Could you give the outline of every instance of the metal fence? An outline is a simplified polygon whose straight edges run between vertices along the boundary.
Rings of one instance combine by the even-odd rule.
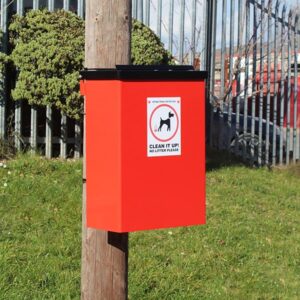
[[[299,23],[297,10],[288,11],[281,1],[247,0],[132,0],[132,15],[153,29],[179,64],[192,64],[196,69],[209,71],[207,97],[210,103],[207,118],[209,130],[208,141],[211,147],[229,150],[256,165],[297,162],[300,155],[300,101],[298,102]],[[44,147],[45,155],[49,157],[56,155],[66,157],[73,152],[75,157],[80,157],[82,146],[82,125],[67,118],[49,107],[45,108],[30,107],[25,103],[15,103],[13,128],[15,136],[15,144],[19,148],[27,144],[33,149]],[[73,11],[84,18],[84,0],[1,0],[1,28],[7,35],[7,24],[12,13],[22,14],[27,10],[45,7],[50,10],[62,8]],[[0,81],[2,88],[0,107],[0,137],[4,137],[7,130],[7,121],[9,114],[9,91],[5,90],[5,77]],[[4,43],[3,52],[7,49]]]
[[[37,149],[48,157],[59,156],[63,158],[70,156],[77,158],[82,154],[82,123],[68,118],[49,106],[45,108],[42,107],[30,106],[24,101],[12,102],[10,99],[10,92],[7,80],[5,73],[0,82],[1,99],[0,100],[0,138],[6,138],[9,131],[14,137],[14,144],[18,150],[26,148],[30,148],[33,152]],[[55,9],[63,9],[72,11],[81,17],[84,17],[84,0],[63,0],[58,1],[50,0],[1,0],[1,28],[4,34],[2,51],[7,52],[8,48],[7,44],[8,26],[11,16],[15,14],[23,15],[27,11],[33,9],[41,9],[45,8],[51,11]],[[13,115],[12,122],[9,121]]]
[[[286,6],[277,1],[262,1],[247,0],[241,1],[229,0],[214,1],[210,26],[212,30],[212,41],[209,86],[210,84],[210,101],[213,107],[210,116],[210,137],[209,142],[212,147],[229,150],[255,165],[272,165],[299,161],[300,108],[300,99],[298,102],[299,78],[298,74],[299,62],[299,18],[297,9],[287,11]]]
[[[45,108],[30,106],[25,102],[14,102],[9,99],[10,91],[7,87],[5,76],[0,82],[1,87],[0,114],[0,138],[5,138],[8,130],[8,119],[13,114],[12,131],[17,149],[29,148],[34,151],[38,149],[48,157],[59,156],[63,158],[70,156],[79,157],[82,153],[82,124],[66,117],[50,107]],[[163,0],[132,0],[132,7],[133,17],[140,20],[151,27],[163,41],[169,50],[180,64],[185,63],[193,64],[199,69],[205,69],[205,29],[204,16],[206,0]],[[84,18],[84,0],[1,0],[1,28],[4,33],[3,51],[7,51],[7,34],[9,20],[13,14],[23,15],[27,10],[45,8],[50,10],[61,9],[71,10]]]
[[[165,46],[173,55],[179,64],[192,64],[197,68],[203,70],[205,69],[206,61],[206,37],[207,13],[206,9],[208,0],[132,0],[132,14],[133,18],[138,19],[151,28],[161,39]]]

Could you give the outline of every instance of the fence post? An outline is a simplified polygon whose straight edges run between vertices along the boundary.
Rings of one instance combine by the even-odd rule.
[[[81,143],[82,145],[81,130],[80,121],[75,120],[75,135],[74,154],[74,158],[79,158],[81,153]],[[78,0],[78,8],[77,15],[82,18],[84,18],[84,0]],[[67,131],[65,133],[67,136]]]
[[[22,131],[22,101],[16,101],[15,104],[15,126],[14,130],[15,138],[15,146],[17,150],[21,150],[21,145],[22,135],[21,137]],[[21,0],[17,0],[17,14],[21,16],[23,15],[24,8],[23,5],[23,1]]]
[[[47,104],[46,111],[46,123],[45,142],[45,155],[47,158],[51,158],[52,156],[52,108],[48,105]]]
[[[34,106],[32,106],[31,109],[31,119],[30,140],[30,144],[31,152],[34,154],[37,148],[37,108]]]
[[[4,69],[0,75],[0,139],[4,139],[6,134],[6,104],[7,100],[6,85],[6,68],[4,68]],[[5,53],[7,52],[7,1],[9,0],[1,0],[1,29],[3,33],[3,36],[1,42],[2,44],[1,51]]]
[[[298,112],[298,27],[299,15],[297,14],[295,18],[294,27],[294,103],[293,128],[293,163],[296,163],[296,160],[299,159],[299,147],[298,143],[299,141],[299,137],[297,133],[297,126],[298,114],[300,111]]]
[[[139,1],[138,4],[138,20],[142,22],[143,24],[144,22],[144,9],[143,0],[137,0]]]
[[[283,143],[284,145],[283,136],[283,132],[284,112],[284,103],[285,97],[284,93],[285,87],[285,68],[284,64],[285,60],[284,58],[285,48],[284,42],[285,40],[286,28],[285,24],[286,16],[286,7],[284,4],[282,11],[282,16],[281,37],[281,73],[280,92],[281,90],[280,97],[280,145],[279,152],[280,150],[279,157],[279,163],[283,165]]]
[[[275,11],[275,18],[274,39],[274,85],[273,114],[273,124],[272,153],[272,165],[276,165],[276,154],[278,153],[277,148],[277,115],[278,107],[277,103],[278,95],[278,87],[279,89],[278,80],[278,53],[277,44],[278,26],[279,28],[278,19],[279,7],[280,1],[276,0]]]
[[[257,89],[256,85],[257,65],[257,47],[258,35],[257,37],[258,29],[258,19],[257,2],[254,3],[253,12],[253,19],[254,17],[253,24],[253,52],[252,83],[252,96],[251,111],[252,109],[251,118],[251,150],[250,148],[251,154],[251,163],[253,164],[255,160],[255,125],[256,105],[256,101],[257,97],[256,93]]]
[[[266,135],[265,139],[266,143],[265,150],[265,164],[269,166],[269,161],[270,157],[269,153],[270,147],[270,117],[271,109],[270,111],[271,97],[270,89],[271,87],[271,49],[270,45],[271,33],[272,8],[272,0],[269,0],[267,8],[268,10],[268,15],[267,28],[268,26],[267,35],[267,93],[266,114]]]
[[[234,24],[235,4],[235,0],[231,0],[230,5],[230,32],[229,53],[229,84],[232,86],[234,77],[233,75],[234,69],[233,63],[234,51]],[[232,123],[232,87],[231,87],[229,91],[228,99],[228,127],[231,131]],[[229,146],[231,143],[231,137],[229,134],[227,142]]]
[[[37,108],[34,104],[32,107],[31,105],[31,120],[30,138],[30,143],[31,153],[35,153],[37,148],[37,125],[38,127],[37,120]],[[39,0],[33,0],[33,10],[35,10],[39,9]]]
[[[145,4],[145,23],[149,28],[150,24],[150,1],[147,0]]]
[[[69,10],[70,0],[62,0],[64,1],[63,4],[63,9],[65,10]]]
[[[222,27],[221,46],[221,80],[220,95],[221,101],[220,105],[221,109],[221,114],[223,111],[223,107],[224,101],[223,101],[225,94],[225,66],[226,46],[226,39],[227,11],[227,0],[223,0],[222,7]]]
[[[51,158],[52,156],[52,141],[53,143],[52,136],[52,110],[51,106],[47,105],[46,110],[46,123],[45,142],[45,155],[47,158]],[[54,0],[48,0],[48,9],[49,11],[53,11],[54,9]]]
[[[33,0],[33,10],[35,10],[39,9],[39,0]]]
[[[180,5],[180,26],[179,43],[179,60],[180,64],[183,64],[184,60],[184,38],[185,30],[184,26],[185,22],[185,0],[181,0]]]
[[[75,123],[75,145],[74,158],[78,158],[80,157],[81,143],[81,130],[80,121],[76,120]]]
[[[68,138],[67,125],[67,117],[62,112],[61,114],[61,124],[60,149],[60,157],[62,158],[66,158],[67,154],[67,142]]]
[[[206,67],[208,74],[206,85],[206,136],[209,140],[209,145],[212,146],[212,138],[213,116],[213,109],[211,103],[211,93],[213,92],[214,86],[215,59],[216,39],[216,28],[217,6],[217,0],[213,1],[207,0],[206,5],[207,10],[206,13],[207,24],[206,26],[207,30],[206,39],[207,37],[206,44]]]
[[[192,10],[191,27],[191,60],[191,65],[195,65],[194,64],[196,49],[196,42],[195,38],[196,32],[196,21],[197,5],[197,1],[195,0],[193,0],[192,5]]]
[[[246,141],[242,144],[244,145],[243,150],[243,158],[245,161],[248,157],[249,149],[246,148],[249,147],[251,142],[251,137],[249,140],[248,131],[248,101],[249,79],[249,61],[251,43],[250,38],[250,0],[246,0],[246,5],[245,9],[246,13],[246,19],[244,24],[245,26],[245,55],[244,60],[245,68],[244,75],[245,73],[244,80],[244,108],[243,112],[244,116],[243,123],[243,133],[244,141]]]
[[[159,38],[161,38],[161,30],[162,14],[162,0],[158,0],[157,16],[157,26],[156,31],[158,32],[156,32]]]
[[[288,20],[288,50],[287,55],[288,53],[288,57],[287,64],[288,62],[287,71],[288,75],[287,80],[287,99],[286,103],[287,107],[286,118],[286,148],[286,164],[289,164],[290,160],[291,140],[291,110],[291,55],[292,57],[291,49],[292,37],[291,39],[292,23],[292,18],[293,14],[292,10],[289,11]]]
[[[264,50],[263,46],[264,40],[263,41],[264,35],[263,36],[264,28],[264,17],[265,11],[264,13],[265,4],[264,0],[261,0],[260,24],[261,28],[260,33],[260,46],[259,44],[260,50],[260,56],[259,54],[260,60],[260,71],[259,69],[260,74],[259,93],[259,119],[258,140],[258,165],[261,166],[262,162],[262,141],[263,143],[262,136],[262,130],[263,122],[262,124],[263,116],[263,93],[264,83],[263,85],[264,77]]]

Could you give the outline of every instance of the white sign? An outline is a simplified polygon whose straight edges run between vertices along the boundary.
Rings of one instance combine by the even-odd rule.
[[[181,155],[181,101],[180,97],[160,97],[156,98],[147,98],[147,157],[164,156],[172,156]]]

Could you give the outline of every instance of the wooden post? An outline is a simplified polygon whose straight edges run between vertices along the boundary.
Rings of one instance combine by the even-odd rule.
[[[86,228],[85,209],[85,163],[84,161],[83,180],[83,207],[82,254],[82,277],[81,298],[85,300],[98,299],[104,300],[127,299],[128,257],[128,234],[120,234],[102,231]],[[130,64],[130,43],[131,21],[131,0],[86,0],[86,33],[85,56],[85,68],[114,68],[116,64]]]

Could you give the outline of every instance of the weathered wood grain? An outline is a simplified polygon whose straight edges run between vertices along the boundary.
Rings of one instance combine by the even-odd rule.
[[[81,298],[85,300],[98,299],[104,300],[127,299],[128,253],[128,234],[120,234],[102,231],[86,228],[85,209],[85,182],[86,178],[85,173],[85,164],[84,162],[83,181],[83,212],[82,249],[82,283]],[[130,64],[130,39],[131,17],[131,0],[86,0],[86,34],[85,57],[85,68],[114,68],[116,64]]]

